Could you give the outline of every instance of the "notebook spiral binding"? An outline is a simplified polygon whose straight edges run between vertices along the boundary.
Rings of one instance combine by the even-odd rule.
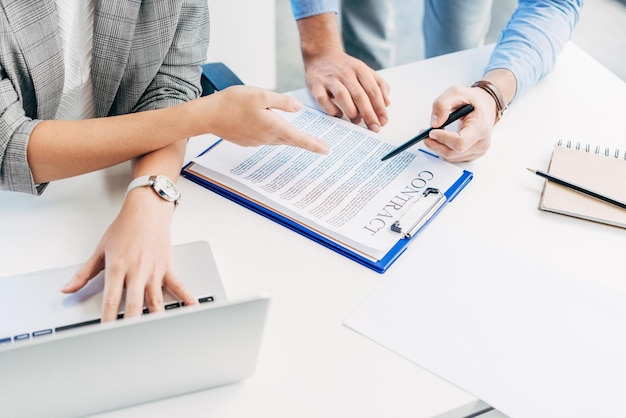
[[[574,143],[570,140],[564,142],[563,140],[559,140],[556,145],[568,148],[574,148],[577,150],[581,150],[581,146],[585,152],[593,152],[598,155],[603,154],[607,157],[612,156],[615,158],[621,158],[626,160],[626,151],[622,153],[618,148],[613,150],[609,147],[605,147],[603,151],[601,146],[595,146],[595,149],[592,149],[592,146],[588,143],[584,144],[584,146],[579,142]]]

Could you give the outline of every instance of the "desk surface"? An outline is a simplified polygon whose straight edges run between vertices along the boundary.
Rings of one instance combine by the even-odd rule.
[[[235,297],[268,291],[272,301],[256,376],[237,384],[104,414],[119,417],[180,415],[184,411],[192,416],[241,417],[432,417],[477,401],[475,397],[343,326],[342,322],[383,279],[394,274],[393,266],[382,276],[182,178],[179,182],[184,197],[173,222],[173,244],[203,239],[211,243],[228,296]],[[490,153],[476,161],[461,165],[475,174],[473,182],[435,219],[514,253],[518,253],[566,272],[576,272],[594,281],[626,293],[622,261],[626,235],[624,230],[536,210],[542,181],[528,172],[526,167],[546,169],[555,140],[564,139],[626,148],[626,139],[618,126],[623,116],[626,85],[575,46],[570,44],[562,55],[554,72],[512,107],[495,129]],[[123,165],[104,171],[53,183],[41,197],[0,192],[0,227],[5,238],[0,243],[0,276],[84,262],[117,212],[129,180],[129,165]],[[432,99],[451,84],[467,85],[479,77],[491,51],[489,46],[382,71],[391,86],[390,122],[382,134],[398,144],[428,125]],[[212,135],[190,139],[187,156],[191,158],[216,139]],[[293,92],[306,101],[310,100],[304,91]],[[410,247],[402,257],[414,257]]]

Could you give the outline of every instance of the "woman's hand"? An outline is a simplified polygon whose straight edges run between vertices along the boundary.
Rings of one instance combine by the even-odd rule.
[[[199,122],[208,120],[206,115],[210,115],[209,125],[200,131],[204,133],[209,132],[241,146],[278,145],[291,145],[319,153],[328,154],[328,145],[320,139],[304,133],[295,128],[271,108],[288,112],[296,112],[302,108],[302,103],[290,96],[250,86],[233,86],[197,100],[202,102],[201,110],[202,114],[197,116]]]
[[[170,225],[174,210],[174,204],[161,199],[148,187],[140,187],[128,193],[120,213],[104,234],[93,254],[77,272],[70,282],[61,290],[65,293],[74,293],[83,287],[103,269],[105,278],[102,311],[102,321],[111,321],[117,318],[124,289],[125,293],[124,317],[134,317],[141,315],[145,304],[151,312],[164,311],[163,287],[167,287],[175,296],[187,305],[198,304],[197,300],[185,287],[179,279],[173,269],[170,236]]]

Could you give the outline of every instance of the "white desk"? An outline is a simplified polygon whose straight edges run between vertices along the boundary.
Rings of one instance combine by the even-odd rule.
[[[230,298],[262,291],[271,293],[272,303],[257,371],[253,378],[237,384],[104,414],[111,417],[168,416],[263,417],[431,417],[477,401],[474,397],[341,325],[343,321],[384,278],[394,274],[394,267],[381,276],[313,242],[188,181],[180,179],[183,201],[173,223],[173,243],[204,239],[211,243]],[[560,138],[611,145],[626,145],[621,123],[625,109],[626,85],[571,44],[562,56],[554,73],[513,106],[495,129],[491,150],[484,158],[463,165],[475,174],[474,180],[436,219],[510,251],[521,253],[562,270],[583,272],[591,279],[626,292],[623,265],[626,231],[536,210],[542,181],[525,168],[546,168],[554,141]],[[90,255],[101,235],[116,214],[129,179],[127,165],[52,184],[41,198],[7,193],[0,193],[0,227],[4,238],[0,243],[0,276],[56,266],[81,263]],[[482,48],[387,70],[383,74],[392,86],[391,122],[382,133],[399,144],[427,125],[432,100],[451,83],[465,85],[479,77],[490,50]],[[190,140],[188,158],[196,154],[215,138],[201,137]],[[410,248],[402,257],[415,257]]]

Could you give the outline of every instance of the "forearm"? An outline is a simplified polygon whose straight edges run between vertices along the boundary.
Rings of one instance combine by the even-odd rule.
[[[298,146],[314,152],[328,153],[327,145],[319,139],[302,133],[290,125],[270,108],[292,112],[298,110],[302,104],[290,96],[248,86],[233,86],[219,92],[171,107],[119,116],[81,121],[41,121],[32,131],[27,149],[28,166],[37,184],[90,172],[144,155],[193,136],[210,133],[243,146],[275,145],[280,144]]]
[[[27,156],[33,177],[36,183],[43,183],[82,174],[100,169],[138,157],[200,133],[191,119],[192,112],[186,111],[191,107],[198,107],[193,101],[174,107],[119,116],[95,119],[72,121],[49,120],[40,122],[32,132],[27,149]]]
[[[175,181],[177,180],[183,163],[184,156],[187,140],[184,139],[160,149],[146,154],[138,158],[133,161],[133,177],[137,177],[147,175],[164,175]]]
[[[323,53],[332,52],[343,52],[343,46],[335,13],[325,13],[298,20],[297,23],[300,36],[300,44],[303,57],[305,64],[309,60]]]

